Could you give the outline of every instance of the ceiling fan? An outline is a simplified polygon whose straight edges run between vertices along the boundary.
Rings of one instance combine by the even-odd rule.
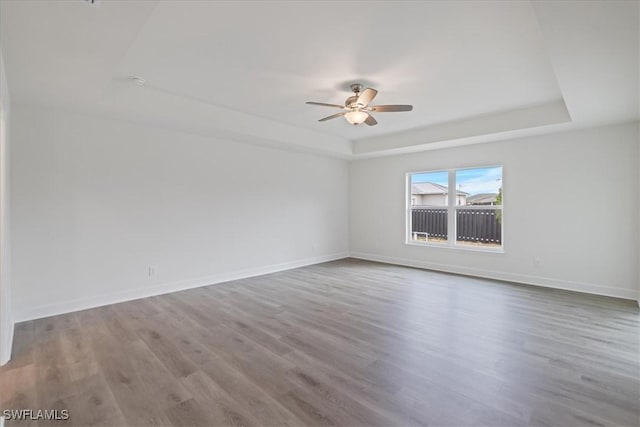
[[[375,126],[377,122],[370,112],[393,112],[412,111],[413,105],[386,105],[370,106],[369,104],[377,94],[377,90],[370,88],[363,89],[364,85],[355,83],[350,86],[355,95],[348,97],[345,102],[344,106],[333,104],[307,101],[306,104],[333,107],[346,110],[321,119],[319,121],[325,121],[339,117],[344,117],[350,124],[357,125],[364,123],[370,126]]]

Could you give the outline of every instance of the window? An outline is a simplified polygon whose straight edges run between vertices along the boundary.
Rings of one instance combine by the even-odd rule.
[[[485,250],[502,251],[503,217],[502,166],[489,166],[485,167],[411,173],[407,175],[407,243],[448,246]]]

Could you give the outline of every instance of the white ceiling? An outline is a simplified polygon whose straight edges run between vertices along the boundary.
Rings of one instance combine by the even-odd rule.
[[[517,131],[527,133],[546,131],[556,126],[583,126],[638,119],[638,1],[534,1],[326,2],[101,1],[94,7],[81,0],[55,1],[1,1],[0,38],[13,102],[60,107],[98,115],[249,141],[348,156],[445,146],[464,140],[481,143],[479,137]],[[378,127],[350,126],[343,118],[321,123],[316,120],[333,113],[332,109],[304,105],[309,100],[341,104],[349,94],[348,85],[357,81],[380,90],[374,104],[413,103],[413,113],[377,113]],[[147,85],[139,88],[128,79],[131,75],[145,77]]]

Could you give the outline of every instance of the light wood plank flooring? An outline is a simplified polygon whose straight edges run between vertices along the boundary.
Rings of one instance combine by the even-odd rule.
[[[69,409],[71,420],[56,424],[72,426],[105,425],[129,426],[156,425],[387,426],[410,425],[447,426],[638,426],[640,393],[639,350],[639,311],[633,302],[347,259],[283,272],[18,324],[12,361],[0,370],[1,408]],[[7,425],[49,425],[42,421]]]

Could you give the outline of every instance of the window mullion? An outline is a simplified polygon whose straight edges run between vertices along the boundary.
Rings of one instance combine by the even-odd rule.
[[[448,209],[448,246],[455,246],[456,236],[456,216],[456,203],[457,199],[456,180],[456,175],[455,170],[448,170],[448,204],[447,202]]]
[[[413,210],[411,189],[412,183],[411,178],[411,174],[406,174],[405,180],[406,192],[405,196],[406,198],[405,204],[406,208],[405,219],[407,225],[405,239],[406,243],[409,243],[411,240],[411,231],[413,227],[412,222],[412,214]]]

